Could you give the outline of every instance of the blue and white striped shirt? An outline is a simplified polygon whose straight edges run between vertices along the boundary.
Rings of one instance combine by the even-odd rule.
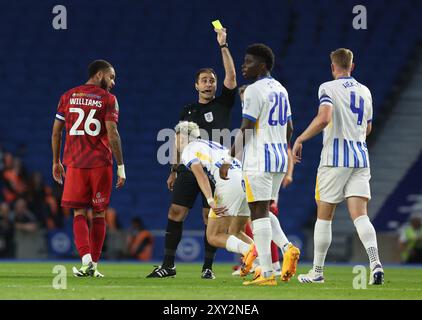
[[[366,136],[367,126],[372,120],[373,113],[371,93],[367,87],[361,84],[351,77],[342,78],[322,84],[319,89],[319,106],[332,108],[332,118],[330,122],[323,132],[323,148],[321,154],[320,166],[325,166],[359,168],[369,167],[369,158],[368,149],[366,143]]]

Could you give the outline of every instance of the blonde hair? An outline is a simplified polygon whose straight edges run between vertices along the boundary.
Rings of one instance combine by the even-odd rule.
[[[330,56],[332,63],[336,64],[336,65],[345,70],[347,70],[351,69],[353,61],[353,53],[351,50],[344,48],[340,48],[336,50],[332,52],[331,52]]]
[[[181,133],[188,135],[190,139],[195,139],[199,137],[200,136],[200,132],[199,127],[195,122],[182,121],[178,123],[175,128],[175,132],[176,134]]]

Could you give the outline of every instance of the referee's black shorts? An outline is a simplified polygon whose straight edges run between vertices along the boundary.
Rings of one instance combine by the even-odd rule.
[[[186,207],[190,209],[193,207],[198,194],[199,192],[201,196],[203,208],[209,208],[207,200],[202,193],[198,184],[195,177],[191,171],[187,169],[184,165],[179,165],[177,169],[177,176],[176,180],[174,184],[172,195],[172,204],[174,204]],[[214,192],[215,187],[213,183],[210,181],[211,188]]]

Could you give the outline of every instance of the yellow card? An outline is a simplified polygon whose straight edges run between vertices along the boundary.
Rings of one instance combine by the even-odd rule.
[[[220,21],[218,20],[214,20],[216,21],[212,21],[212,25],[213,25],[215,29],[222,29],[223,27]]]

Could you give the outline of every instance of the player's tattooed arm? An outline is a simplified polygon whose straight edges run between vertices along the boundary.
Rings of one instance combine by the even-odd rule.
[[[106,126],[107,134],[111,149],[116,160],[118,167],[117,175],[118,179],[117,181],[116,188],[121,188],[125,184],[126,178],[122,151],[120,135],[117,129],[117,124],[113,121],[106,121]]]
[[[121,141],[119,133],[117,129],[117,125],[115,122],[111,121],[106,121],[106,126],[108,138],[112,151],[118,165],[122,165],[124,164],[123,160],[123,156],[121,144]]]
[[[52,149],[53,159],[52,172],[54,180],[60,184],[64,183],[62,179],[65,175],[64,168],[60,160],[60,155],[62,136],[62,132],[65,124],[64,121],[55,120],[53,127],[52,134]]]

